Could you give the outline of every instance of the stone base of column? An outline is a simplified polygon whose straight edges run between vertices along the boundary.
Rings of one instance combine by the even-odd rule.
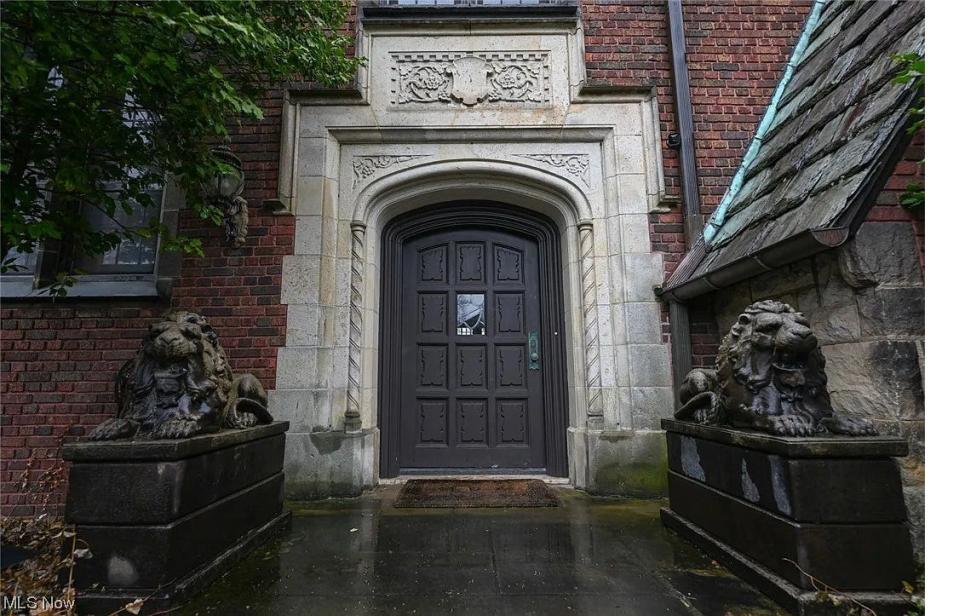
[[[320,431],[305,433],[291,433],[287,435],[285,496],[290,500],[313,500],[335,497],[357,496],[375,485],[379,451],[378,443],[379,429],[362,429],[356,432],[336,431]]]
[[[666,495],[666,479],[667,469],[665,435],[663,431],[641,430],[594,430],[579,428],[570,428],[567,433],[569,454],[570,480],[574,486],[595,495],[646,498],[660,498]]]

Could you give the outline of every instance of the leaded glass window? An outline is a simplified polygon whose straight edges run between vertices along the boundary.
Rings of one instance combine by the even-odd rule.
[[[457,294],[457,335],[486,335],[485,305],[485,294]]]

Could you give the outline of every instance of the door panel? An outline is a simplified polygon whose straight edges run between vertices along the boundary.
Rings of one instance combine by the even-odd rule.
[[[536,241],[519,234],[485,228],[437,231],[408,240],[402,247],[401,384],[399,465],[402,470],[429,469],[498,469],[541,470],[545,468],[545,431],[542,371],[530,368],[527,347],[528,335],[540,329],[539,247]]]

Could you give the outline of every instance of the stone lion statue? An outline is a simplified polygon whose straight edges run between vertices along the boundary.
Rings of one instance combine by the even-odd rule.
[[[171,311],[151,326],[142,347],[135,357],[123,365],[115,379],[115,394],[119,407],[118,416],[103,423],[92,430],[88,438],[92,440],[111,440],[130,437],[149,439],[176,439],[225,428],[242,428],[273,421],[266,407],[266,394],[260,382],[251,374],[234,375],[214,330],[201,314],[183,311]]]
[[[764,300],[748,306],[724,338],[720,347],[715,370],[694,369],[687,376],[680,390],[680,409],[674,414],[677,419],[712,425],[726,425],[788,436],[808,436],[825,432],[856,436],[877,434],[876,429],[870,421],[835,413],[826,388],[825,360],[817,340],[803,314],[780,301]]]

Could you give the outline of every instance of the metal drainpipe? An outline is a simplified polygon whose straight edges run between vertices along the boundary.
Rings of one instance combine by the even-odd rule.
[[[699,237],[703,230],[698,189],[698,175],[696,160],[692,106],[686,58],[686,48],[681,0],[667,0],[669,21],[671,54],[675,101],[679,138],[678,146],[680,158],[682,201],[684,205],[684,219],[687,251]],[[678,404],[679,387],[692,365],[692,350],[688,310],[685,304],[673,300],[669,302],[669,315],[674,395]]]

